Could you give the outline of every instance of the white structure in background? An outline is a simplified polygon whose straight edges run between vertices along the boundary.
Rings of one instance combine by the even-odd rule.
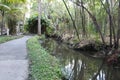
[[[2,33],[3,35],[7,35],[7,27],[3,27]],[[1,34],[1,30],[2,24],[0,22],[0,36]],[[5,24],[4,26],[6,26]]]
[[[7,28],[7,34],[9,37],[9,28]]]
[[[19,26],[18,24],[16,27],[16,35],[19,35],[20,31]]]
[[[23,31],[24,27],[23,25],[23,21],[19,21],[17,24],[16,29],[16,35],[21,35]]]

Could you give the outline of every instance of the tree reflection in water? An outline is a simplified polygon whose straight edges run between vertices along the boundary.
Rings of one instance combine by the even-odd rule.
[[[59,59],[62,66],[61,69],[64,76],[69,80],[120,80],[120,69],[118,68],[108,67],[103,63],[105,62],[99,59],[95,59],[85,55],[82,55],[85,53],[82,53],[72,50],[67,47],[67,45],[59,43],[51,39],[46,39],[48,40],[43,41],[42,45],[50,52],[51,52],[51,54],[55,56]]]

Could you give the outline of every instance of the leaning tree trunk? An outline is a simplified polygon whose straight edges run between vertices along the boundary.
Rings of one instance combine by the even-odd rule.
[[[65,1],[66,0],[63,0],[63,2],[66,8],[71,19],[73,24],[73,28],[74,27],[79,41],[80,41],[79,33],[76,26],[75,22],[71,14]]]
[[[77,2],[72,2],[79,6],[83,8],[89,15],[92,20],[94,25],[97,29],[102,40],[103,44],[107,45],[106,44],[104,38],[104,37],[100,28],[100,25],[99,25],[95,16],[83,5],[82,6],[80,2],[76,3]]]

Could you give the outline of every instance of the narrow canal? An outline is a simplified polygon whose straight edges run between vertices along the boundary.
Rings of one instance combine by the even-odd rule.
[[[88,54],[86,53],[78,52],[73,50],[69,48],[68,47],[66,44],[62,44],[61,42],[58,42],[52,39],[47,39],[43,41],[40,41],[40,42],[44,48],[46,48],[51,54],[52,55],[56,57],[60,62],[61,66],[61,70],[66,79],[67,80],[120,80],[120,69],[116,67],[116,68],[109,67],[103,63],[102,59],[93,58],[89,56],[88,56],[84,54]]]

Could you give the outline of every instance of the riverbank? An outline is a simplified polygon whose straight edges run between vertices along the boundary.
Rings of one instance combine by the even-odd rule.
[[[3,43],[11,40],[16,39],[23,37],[22,35],[20,36],[0,36],[0,43]]]
[[[54,57],[52,56],[40,45],[39,40],[40,37],[38,36],[36,36],[28,40],[27,44],[28,50],[29,59],[30,67],[30,73],[29,80],[61,80],[61,73],[60,69],[59,65],[60,67],[58,60]]]
[[[83,55],[87,55],[91,57],[101,59],[105,59],[105,63],[109,65],[109,66],[113,66],[117,67],[115,66],[119,67],[118,66],[120,67],[120,50],[119,48],[117,49],[114,48],[114,45],[110,46],[108,41],[106,41],[106,44],[104,44],[98,39],[99,40],[91,39],[83,39],[82,37],[80,41],[76,41],[73,37],[69,37],[67,38],[66,36],[65,40],[63,37],[55,35],[52,36],[48,36],[49,38],[53,38],[55,40],[59,42],[61,42],[68,45],[69,48],[79,52],[81,52],[85,54]],[[107,38],[104,40],[108,40]]]

